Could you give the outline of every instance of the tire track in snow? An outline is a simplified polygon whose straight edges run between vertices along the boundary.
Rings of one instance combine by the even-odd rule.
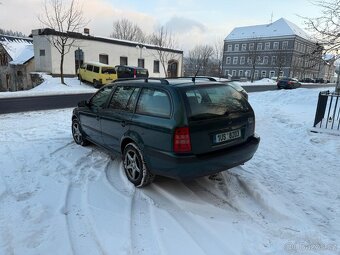
[[[200,199],[204,202],[215,207],[221,208],[226,210],[230,210],[231,209],[237,212],[240,210],[232,204],[233,203],[227,200],[228,196],[223,197],[215,194],[211,191],[206,188],[201,184],[197,181],[195,180],[189,183],[184,183],[186,187],[190,190]]]
[[[66,221],[68,236],[72,250],[74,255],[83,254],[100,255],[104,254],[102,247],[94,233],[93,229],[88,219],[88,215],[86,215],[86,212],[83,207],[84,199],[84,192],[81,186],[70,183],[66,192],[65,207],[63,211],[66,217]]]
[[[130,199],[130,229],[131,249],[131,253],[134,254],[157,255],[162,254],[158,245],[155,241],[157,234],[153,228],[151,222],[150,213],[151,215],[150,203],[144,194],[144,190],[136,189],[126,178],[121,160],[117,159],[109,162],[106,168],[106,180],[114,190],[114,191],[127,198]]]
[[[133,193],[131,208],[131,236],[132,254],[158,255],[162,254],[158,245],[155,241],[158,233],[153,229],[151,221],[151,216],[150,204],[144,196],[142,190],[136,189],[134,195]]]
[[[188,209],[183,207],[182,201],[180,201],[181,197],[175,195],[179,194],[174,194],[177,187],[172,187],[176,189],[168,191],[169,186],[163,188],[164,183],[161,185],[153,184],[151,190],[145,190],[145,194],[153,201],[155,205],[153,208],[153,212],[155,208],[160,209],[171,217],[178,225],[183,231],[187,233],[191,240],[202,254],[233,254],[229,249],[227,243],[219,237],[216,234],[207,224],[199,220],[200,217],[207,217],[207,215],[195,217],[197,216],[192,212],[188,211]],[[153,224],[157,226],[161,225],[154,216],[153,219]],[[208,235],[211,241],[207,242],[206,238]],[[204,207],[201,203],[199,206]]]

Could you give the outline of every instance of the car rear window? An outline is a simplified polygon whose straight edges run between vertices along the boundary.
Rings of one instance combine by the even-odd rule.
[[[240,112],[244,112],[249,111],[249,107],[247,102],[241,94],[235,89],[228,85],[223,85],[207,86],[195,85],[197,86],[185,90],[185,96],[188,102],[189,108],[189,120],[198,120],[218,117],[222,116],[226,116],[231,113]]]
[[[105,74],[116,74],[116,70],[112,67],[102,67],[102,73]]]

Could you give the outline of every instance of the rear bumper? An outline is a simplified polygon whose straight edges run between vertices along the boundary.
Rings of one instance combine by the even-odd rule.
[[[187,155],[177,155],[179,154],[161,152],[154,150],[148,150],[146,161],[152,173],[164,176],[181,180],[187,180],[220,172],[244,163],[252,158],[258,147],[260,140],[256,135],[248,139],[247,142],[230,148],[202,155],[195,155],[191,154]]]

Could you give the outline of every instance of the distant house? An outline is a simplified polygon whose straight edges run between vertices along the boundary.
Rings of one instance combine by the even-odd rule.
[[[234,28],[230,34],[224,39],[223,74],[226,76],[241,77],[249,77],[254,76],[254,78],[273,77],[283,76],[299,78],[319,78],[322,62],[322,46],[315,42],[312,38],[296,25],[285,19],[282,18],[272,23],[268,24]]]
[[[34,61],[33,40],[30,38],[26,38],[3,35],[0,35],[0,91],[10,91],[25,90],[33,87],[30,74],[35,69],[34,65]]]
[[[164,77],[165,73],[162,67],[157,51],[161,50],[165,52],[165,61],[167,75],[176,77],[182,75],[183,55],[183,51],[174,49],[164,48],[160,48],[154,45],[116,39],[112,38],[98,37],[87,34],[77,33],[69,33],[70,38],[76,40],[69,53],[65,55],[64,64],[64,74],[73,76],[77,74],[78,66],[85,62],[99,62],[114,66],[119,65],[140,66],[148,69],[150,77]],[[53,75],[60,75],[60,54],[57,50],[50,42],[52,37],[60,35],[60,33],[52,29],[38,29],[32,31],[34,46],[34,51],[36,71],[40,71],[49,73]]]

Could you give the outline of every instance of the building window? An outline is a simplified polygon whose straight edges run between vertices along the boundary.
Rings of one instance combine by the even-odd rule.
[[[126,57],[120,57],[120,65],[128,65],[128,58]]]
[[[236,76],[236,70],[232,70],[232,76]]]
[[[159,66],[160,62],[157,60],[154,61],[153,72],[155,73],[159,73],[160,71],[159,70]]]
[[[251,71],[249,70],[248,69],[245,73],[246,78],[247,77],[250,77],[251,75]]]
[[[246,51],[246,44],[242,44],[241,49],[242,51]]]
[[[45,56],[45,49],[40,49],[40,56]]]
[[[255,70],[254,74],[254,78],[256,78],[257,79],[259,75],[258,70]]]
[[[140,59],[142,58],[138,59],[138,67],[140,67],[144,68],[144,59]]]
[[[4,52],[0,52],[0,64],[1,66],[5,66],[8,65],[8,60],[7,56]]]
[[[249,46],[249,50],[254,50],[254,43],[250,43]]]
[[[270,42],[266,42],[265,45],[265,50],[270,50]]]
[[[229,75],[229,70],[225,70],[225,76],[228,77]]]
[[[243,70],[239,70],[239,77],[243,77]]]
[[[231,57],[227,57],[226,60],[226,64],[231,64]]]
[[[99,54],[99,62],[104,64],[108,64],[109,62],[108,55],[106,54]]]
[[[239,51],[239,44],[235,44],[234,49],[235,51]]]
[[[240,64],[243,65],[245,64],[245,57],[240,57]]]
[[[264,78],[266,77],[266,71],[262,71],[261,73],[261,77]]]
[[[227,50],[229,52],[233,51],[232,50],[232,45],[228,45]]]
[[[250,65],[252,62],[252,58],[250,57],[248,57],[247,60],[248,65]]]
[[[275,76],[275,71],[270,71],[270,78]]]
[[[238,57],[233,57],[233,63],[234,65],[238,64]]]
[[[273,45],[273,49],[275,50],[279,49],[279,42],[274,42]]]
[[[261,56],[257,56],[257,58],[256,62],[259,64],[263,64],[262,59],[262,57]]]
[[[258,43],[257,46],[257,50],[262,50],[262,43]]]
[[[268,65],[268,56],[264,56],[263,59],[263,63],[264,65]]]
[[[272,56],[272,61],[271,59],[272,65],[276,65],[277,63],[277,56]]]
[[[282,49],[288,49],[288,41],[284,41],[282,44]]]

